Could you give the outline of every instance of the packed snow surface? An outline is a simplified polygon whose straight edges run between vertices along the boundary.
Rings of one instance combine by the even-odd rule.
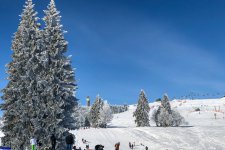
[[[136,108],[136,105],[130,105],[128,111],[126,112],[114,115],[113,121],[109,124],[109,128],[105,129],[97,129],[93,128],[89,129],[81,129],[74,131],[70,131],[76,135],[76,146],[80,147],[84,150],[87,143],[91,147],[89,148],[94,149],[94,145],[101,144],[105,146],[104,150],[114,150],[115,143],[120,142],[120,150],[129,150],[129,142],[135,143],[134,150],[145,150],[145,146],[148,146],[149,150],[217,150],[225,150],[225,114],[224,116],[225,108],[225,98],[220,99],[194,100],[175,100],[171,101],[172,109],[179,111],[183,116],[189,124],[178,127],[155,127],[154,122],[150,121],[151,127],[136,127],[134,122],[133,113]],[[149,104],[151,108],[150,117],[151,113],[161,104],[159,102],[155,102]],[[82,139],[89,141],[85,144],[83,143]],[[194,111],[199,108],[201,112]]]

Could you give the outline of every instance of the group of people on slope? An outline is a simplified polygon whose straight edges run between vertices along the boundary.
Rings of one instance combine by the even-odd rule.
[[[134,143],[129,142],[129,147],[130,149],[134,149],[135,145],[135,141]],[[146,146],[145,145],[145,150],[148,150],[148,146]],[[141,146],[144,146],[142,143],[141,142]]]
[[[74,147],[72,147],[74,143],[74,138],[73,134],[69,133],[66,137],[66,143],[67,147],[66,145],[66,150],[73,150],[71,149]],[[36,140],[33,136],[30,141],[32,150],[36,150],[40,148],[41,148],[42,144],[39,140]],[[44,150],[56,150],[56,138],[54,134],[53,133],[50,137],[51,145],[51,147],[45,147]],[[72,149],[75,150],[77,150],[75,146],[75,149]]]
[[[95,148],[95,150],[104,150],[104,146],[102,145],[96,145]],[[115,150],[120,150],[120,142],[119,142],[115,144]],[[134,149],[135,145],[135,141],[134,143],[129,142],[129,145],[130,149]],[[141,146],[145,146],[145,150],[148,150],[148,146],[146,146],[141,143]],[[87,150],[89,150],[88,148]],[[82,140],[83,140],[83,139],[82,138]]]
[[[66,150],[82,150],[81,147],[77,148],[74,144],[74,135],[70,133],[71,134],[67,135],[65,141],[66,139],[66,146],[67,144]],[[50,136],[51,144],[53,146],[49,147],[45,147],[44,150],[56,150],[56,138],[54,134],[53,134]],[[37,142],[35,138],[33,138],[29,141],[31,142],[32,150],[36,150],[36,145],[40,147],[42,145],[39,141],[38,139]],[[95,146],[95,150],[104,150],[104,146],[100,144],[99,144]],[[82,138],[82,140],[83,144],[86,144],[86,147],[87,148],[83,150],[90,150],[88,145],[85,143],[87,143],[87,140],[86,140]],[[135,142],[131,143],[130,141],[129,143],[129,147],[130,149],[134,149],[135,145]],[[115,150],[119,150],[120,148],[120,142],[117,142],[115,145]],[[148,150],[148,148],[149,147],[145,146],[145,150]],[[144,146],[142,143],[141,146]]]

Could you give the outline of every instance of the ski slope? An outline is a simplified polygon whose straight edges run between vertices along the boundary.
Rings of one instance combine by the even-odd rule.
[[[93,128],[89,129],[82,129],[71,131],[76,137],[76,146],[80,147],[84,150],[86,145],[82,143],[82,138],[88,141],[89,147],[93,150],[95,145],[100,144],[105,146],[104,150],[114,150],[115,143],[119,142],[121,143],[120,150],[128,150],[130,149],[128,145],[129,142],[135,143],[135,147],[134,150],[145,150],[145,146],[149,146],[149,150],[216,150],[225,150],[225,105],[225,98],[220,99],[191,100],[175,100],[171,101],[171,105],[173,109],[175,109],[181,113],[189,124],[179,127],[169,127],[165,128],[161,127],[155,127],[154,122],[150,121],[151,127],[147,127],[137,128],[134,122],[133,113],[136,108],[136,105],[130,105],[128,111],[119,114],[115,114],[113,119],[108,128],[104,129],[97,129]],[[149,104],[151,108],[150,115],[160,104],[159,102],[155,102]],[[200,113],[195,111],[196,107],[200,109]],[[0,132],[0,138],[4,135]],[[214,118],[216,113],[216,119]]]
[[[217,150],[225,150],[225,121],[224,117],[225,107],[225,98],[221,99],[193,100],[175,100],[171,101],[171,106],[182,114],[189,123],[189,124],[184,126],[178,127],[155,127],[155,123],[151,121],[151,127],[147,127],[139,128],[135,127],[133,115],[134,110],[136,109],[136,105],[130,105],[129,110],[126,112],[114,115],[113,121],[109,124],[109,128],[105,129],[82,129],[70,132],[76,135],[76,146],[80,147],[84,150],[85,146],[82,142],[82,138],[88,141],[91,149],[94,149],[95,144],[101,144],[105,146],[105,150],[114,150],[115,143],[119,142],[121,143],[120,150],[130,150],[128,143],[131,142],[135,142],[135,150],[145,150],[145,147],[141,145],[148,146],[150,150]],[[161,104],[157,102],[149,104],[151,108],[150,114]],[[195,111],[196,108],[200,108],[200,113]],[[216,119],[214,118],[216,113]]]

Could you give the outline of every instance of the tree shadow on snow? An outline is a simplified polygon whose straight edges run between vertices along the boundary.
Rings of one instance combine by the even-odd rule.
[[[195,126],[190,125],[186,125],[184,126],[174,126],[162,127],[158,126],[160,127],[154,126],[150,126],[151,129],[151,127],[160,128],[190,128]]]
[[[190,125],[186,125],[184,126],[172,126],[172,128],[188,128],[195,127]]]
[[[107,126],[107,128],[127,128],[129,127],[123,126]]]
[[[191,125],[187,125],[185,126],[178,126],[178,127],[182,128],[186,128],[195,127]]]

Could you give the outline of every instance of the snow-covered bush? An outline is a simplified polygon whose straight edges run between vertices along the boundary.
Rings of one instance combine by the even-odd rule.
[[[158,115],[159,117],[160,109],[162,107],[158,107],[158,109],[153,111],[151,118],[156,124],[156,126],[159,126]]]
[[[160,113],[158,116],[158,121],[160,125],[161,126],[165,127],[170,126],[172,126],[173,121],[172,114],[169,113],[165,108],[161,108]]]
[[[83,107],[80,105],[79,104],[77,108],[74,116],[77,121],[76,126],[78,127],[76,128],[85,127],[86,121],[88,120],[88,116],[90,111],[89,107]]]
[[[99,127],[100,113],[100,109],[102,108],[103,104],[103,102],[101,98],[99,97],[101,96],[97,96],[95,101],[91,108],[89,115],[89,120],[91,124],[91,126],[95,128],[98,127]]]
[[[182,124],[186,124],[184,117],[180,115],[180,113],[176,111],[172,110],[172,126],[178,126]]]
[[[108,103],[106,102],[108,101],[104,101],[103,107],[100,109],[100,114],[99,123],[99,127],[106,128],[108,123],[111,122],[111,121],[113,117],[113,115],[110,107]]]
[[[195,111],[200,111],[200,108],[195,108]]]
[[[166,127],[171,126],[178,126],[182,124],[186,124],[185,120],[179,113],[179,112],[172,110],[170,105],[168,96],[166,95],[164,95],[163,100],[161,102],[161,106],[157,107],[159,108],[153,112],[152,117],[153,121],[155,121],[157,127],[158,126]]]
[[[112,119],[113,115],[110,107],[108,103],[106,102],[108,101],[103,102],[103,101],[98,95],[94,103],[91,108],[89,115],[89,119],[92,127],[99,127],[103,128],[107,127],[107,123],[109,123]]]

